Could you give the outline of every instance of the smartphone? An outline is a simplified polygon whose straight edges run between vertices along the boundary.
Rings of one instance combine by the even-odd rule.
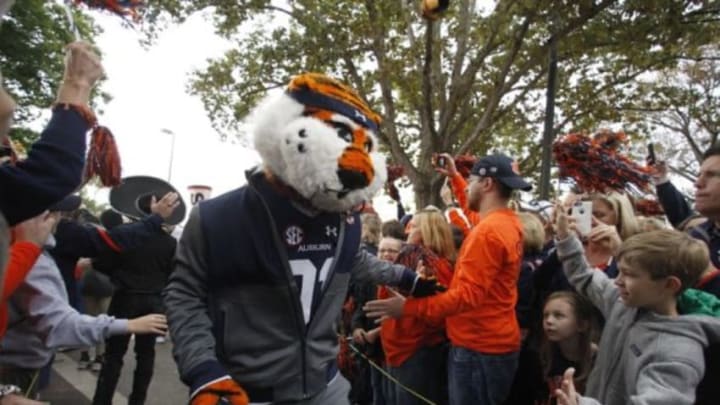
[[[447,162],[445,156],[439,155],[441,154],[433,154],[432,159],[433,166],[441,168],[445,168]]]
[[[580,234],[581,237],[585,237],[589,235],[592,227],[592,201],[577,201],[573,206],[571,211],[571,215],[575,220],[576,228]]]
[[[647,161],[648,165],[654,165],[656,162],[656,157],[654,145],[653,143],[649,143],[647,146],[648,150],[648,156]]]

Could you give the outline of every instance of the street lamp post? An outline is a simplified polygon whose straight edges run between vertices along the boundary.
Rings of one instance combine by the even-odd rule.
[[[542,144],[542,151],[541,174],[539,188],[539,195],[541,199],[548,200],[550,195],[550,183],[552,159],[552,145],[555,134],[554,126],[556,86],[557,74],[557,37],[553,32],[550,37],[549,50],[548,73],[546,96],[546,106],[543,137]]]
[[[169,183],[171,183],[172,170],[173,166],[174,153],[175,143],[175,134],[173,131],[166,128],[164,128],[160,131],[165,134],[170,135],[171,139],[171,143],[169,163],[168,172],[167,178]]]

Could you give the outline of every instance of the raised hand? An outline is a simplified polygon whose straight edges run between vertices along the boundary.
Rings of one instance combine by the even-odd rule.
[[[658,161],[649,166],[651,170],[650,174],[653,182],[656,185],[658,185],[668,181],[669,179],[669,175],[667,163],[664,161]]]
[[[455,164],[454,159],[450,154],[446,153],[442,153],[437,156],[439,157],[443,157],[445,161],[445,165],[443,167],[437,166],[435,168],[436,171],[448,177],[454,177],[458,172]]]
[[[78,41],[66,46],[65,69],[62,82],[58,91],[56,102],[60,104],[64,103],[82,106],[87,106],[89,102],[90,92],[99,79],[105,74],[99,57],[90,44],[86,42]]]
[[[557,405],[578,405],[578,396],[575,388],[573,379],[575,371],[575,368],[568,368],[563,375],[563,381],[562,379],[561,389],[557,389],[555,393],[557,397]]]
[[[593,252],[610,256],[614,256],[621,244],[622,240],[615,226],[608,225],[598,221],[597,223],[592,229],[588,237],[588,250],[592,250]]]
[[[171,216],[174,211],[180,204],[180,202],[178,194],[174,192],[168,192],[158,201],[153,195],[150,206],[150,211],[161,216],[165,221]]]
[[[81,84],[92,88],[100,78],[105,74],[99,57],[93,48],[91,44],[83,41],[76,41],[66,46],[65,67],[63,81]]]
[[[567,212],[565,207],[562,203],[557,203],[554,210],[555,216],[555,228],[556,238],[559,240],[563,240],[567,238],[570,234],[570,226]]]

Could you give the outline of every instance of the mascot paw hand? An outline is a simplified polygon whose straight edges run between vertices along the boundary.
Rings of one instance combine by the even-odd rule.
[[[228,378],[203,387],[191,400],[191,405],[249,405],[249,399],[243,388],[230,378]]]
[[[412,292],[412,296],[417,298],[430,296],[434,295],[438,292],[443,292],[447,290],[447,288],[440,284],[438,282],[436,278],[426,278],[418,277],[415,283],[414,288]]]

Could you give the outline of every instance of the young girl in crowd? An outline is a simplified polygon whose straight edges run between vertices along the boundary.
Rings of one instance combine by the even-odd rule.
[[[544,336],[540,351],[543,376],[546,383],[537,396],[536,405],[556,405],[555,390],[560,388],[564,371],[572,366],[576,370],[574,381],[578,392],[582,393],[586,381],[591,369],[596,349],[595,345],[592,341],[596,326],[592,304],[585,298],[574,292],[566,291],[559,291],[550,295],[545,304],[543,312],[543,324]]]

